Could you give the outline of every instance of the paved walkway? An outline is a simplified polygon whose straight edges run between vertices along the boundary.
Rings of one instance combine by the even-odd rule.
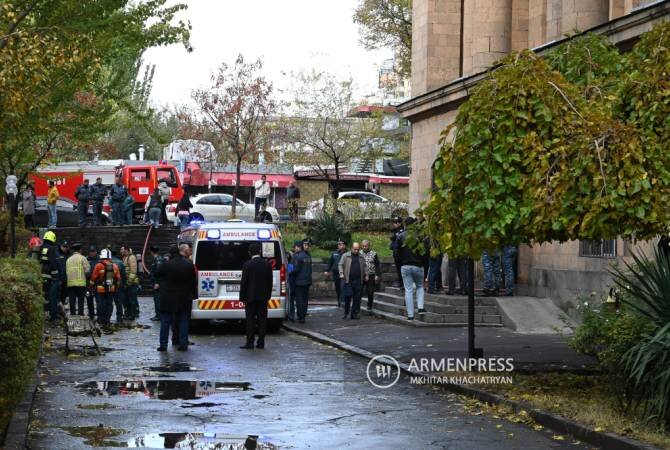
[[[388,321],[370,316],[364,310],[359,320],[342,319],[342,310],[334,306],[317,306],[311,308],[305,324],[287,322],[293,327],[319,333],[376,354],[386,354],[392,356],[402,362],[409,364],[412,358],[467,358],[467,327],[413,327]],[[567,345],[568,337],[559,335],[521,334],[502,328],[476,327],[476,346],[483,348],[485,358],[498,357],[513,358],[515,370],[583,370],[596,368],[596,359],[578,354]]]

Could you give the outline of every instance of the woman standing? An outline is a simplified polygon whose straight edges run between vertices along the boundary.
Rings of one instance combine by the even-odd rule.
[[[35,212],[36,197],[34,191],[34,187],[32,181],[23,192],[22,195],[22,205],[24,216],[24,225],[26,229],[33,228],[35,227],[33,219]]]

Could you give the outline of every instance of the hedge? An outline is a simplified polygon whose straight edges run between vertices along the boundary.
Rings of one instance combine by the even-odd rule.
[[[3,436],[14,409],[22,399],[26,382],[30,380],[37,361],[43,330],[44,312],[41,277],[39,267],[36,261],[20,257],[15,259],[9,258],[0,258],[0,438]]]

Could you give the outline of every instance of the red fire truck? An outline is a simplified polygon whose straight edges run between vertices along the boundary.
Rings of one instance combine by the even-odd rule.
[[[115,182],[116,178],[120,177],[135,201],[135,214],[137,218],[143,215],[144,205],[148,197],[162,180],[166,182],[171,192],[168,202],[178,202],[184,193],[182,183],[176,168],[172,165],[162,162],[130,160],[110,160],[106,161],[82,162],[69,162],[42,168],[30,176],[34,183],[37,200],[35,222],[38,226],[45,225],[47,221],[46,204],[49,180],[54,180],[61,196],[57,204],[58,226],[76,225],[78,221],[78,213],[76,209],[77,201],[74,195],[77,188],[83,184],[84,179],[88,179],[90,184],[94,184],[98,177],[102,179],[102,184],[110,188]],[[106,222],[110,222],[111,215],[109,206],[106,200],[103,207],[103,214]]]

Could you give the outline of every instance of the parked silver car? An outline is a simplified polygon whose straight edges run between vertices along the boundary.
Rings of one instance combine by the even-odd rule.
[[[230,220],[232,212],[233,196],[229,194],[217,193],[208,193],[206,194],[201,194],[191,197],[191,202],[193,205],[190,212],[193,217],[210,222]],[[255,217],[255,210],[253,204],[249,204],[237,199],[236,208],[236,218],[248,221],[254,221]],[[273,207],[267,206],[261,214],[262,221],[267,222],[279,222],[280,218],[277,210]],[[168,220],[178,225],[179,221],[176,214],[176,204],[172,204],[167,207],[166,215]]]
[[[350,220],[363,219],[389,219],[397,215],[406,216],[408,211],[408,207],[407,203],[401,202],[393,202],[379,195],[365,191],[349,191],[347,192],[340,192],[338,196],[338,206],[337,213]],[[305,215],[305,220],[312,220],[318,216],[323,211],[324,199],[308,203]]]

